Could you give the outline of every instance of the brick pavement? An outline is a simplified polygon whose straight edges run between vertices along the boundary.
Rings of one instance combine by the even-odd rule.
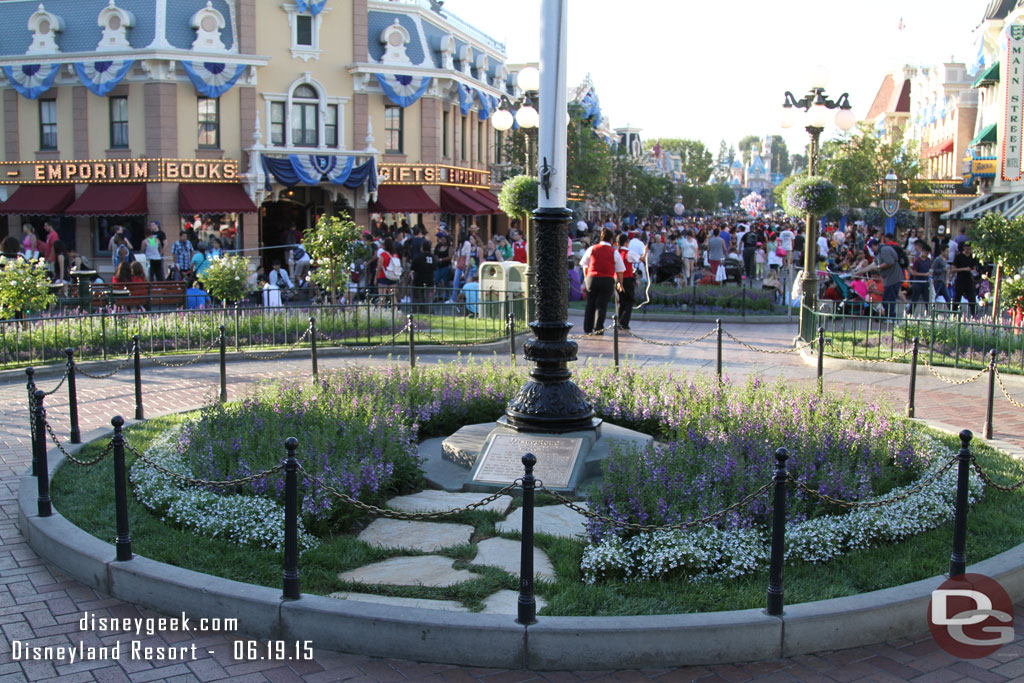
[[[197,646],[198,660],[181,662],[133,660],[123,654],[121,659],[67,663],[44,661],[12,661],[11,643],[16,640],[38,647],[67,645],[110,646],[120,641],[125,649],[133,636],[122,634],[105,635],[79,631],[78,621],[86,610],[98,616],[133,617],[157,616],[81,585],[33,554],[16,527],[18,477],[26,470],[29,460],[23,374],[0,375],[0,600],[0,681],[308,681],[428,681],[507,683],[522,681],[784,681],[989,681],[1024,680],[1024,645],[1021,636],[989,657],[970,661],[956,660],[939,649],[928,634],[869,647],[746,664],[650,670],[554,672],[504,671],[409,662],[316,650],[315,661],[285,664],[273,662],[235,662],[231,656],[232,633],[161,632],[141,638],[145,646]],[[147,417],[178,410],[216,395],[217,364],[200,364],[176,370],[144,363],[144,401]],[[952,388],[925,374],[918,374],[918,414],[957,428],[967,427],[979,434],[984,415],[984,382]],[[129,369],[108,380],[79,379],[80,418],[83,431],[107,425],[112,414],[134,415],[134,393]],[[659,346],[623,337],[620,348],[625,362],[713,371],[716,351],[713,337],[685,347]],[[793,354],[766,355],[747,350],[726,339],[723,346],[726,375],[739,379],[752,373],[812,383],[814,371]],[[851,370],[827,371],[827,386],[887,398],[900,407],[906,400],[907,376]],[[307,358],[290,358],[268,363],[232,360],[229,371],[229,395],[237,396],[256,379],[300,376],[310,371]],[[785,349],[795,332],[793,324],[751,325],[725,323],[735,336],[763,348]],[[635,332],[650,339],[671,342],[697,337],[712,327],[709,323],[636,323]],[[995,436],[1015,446],[1024,446],[1024,412],[1001,400],[995,412]],[[610,363],[611,337],[580,340],[581,361]],[[66,392],[60,391],[46,402],[57,433],[66,433]],[[325,369],[385,360],[322,357],[319,364]],[[422,362],[450,361],[453,357],[422,355]],[[46,391],[56,385],[57,378],[38,382]],[[1024,603],[1016,605],[1016,618],[1024,618]]]

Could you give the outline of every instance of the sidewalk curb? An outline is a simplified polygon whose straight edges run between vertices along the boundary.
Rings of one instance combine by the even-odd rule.
[[[770,617],[757,609],[690,614],[619,617],[539,617],[538,623],[526,628],[515,623],[512,616],[459,613],[355,602],[305,594],[299,601],[283,601],[279,590],[223,579],[139,557],[127,562],[115,562],[113,546],[76,527],[57,512],[46,518],[37,517],[35,506],[35,478],[27,474],[20,479],[18,520],[27,543],[42,557],[85,584],[123,600],[170,614],[183,611],[196,618],[238,616],[241,631],[262,637],[315,641],[316,647],[368,655],[476,666],[552,670],[611,669],[728,663],[778,658],[873,644],[922,633],[926,626],[925,616],[932,591],[946,579],[942,576],[853,596],[787,606],[782,617]],[[1000,582],[1015,603],[1024,597],[1024,544],[969,567]],[[109,435],[107,428],[89,432],[86,441]],[[51,473],[63,463],[54,448]]]

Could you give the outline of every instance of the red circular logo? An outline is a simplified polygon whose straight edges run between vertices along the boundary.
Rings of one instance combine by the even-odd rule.
[[[928,610],[928,621],[931,633],[936,642],[949,654],[962,659],[974,659],[991,655],[1003,645],[1014,641],[1013,613],[1013,603],[1004,588],[995,580],[980,574],[967,573],[948,579],[932,594]]]

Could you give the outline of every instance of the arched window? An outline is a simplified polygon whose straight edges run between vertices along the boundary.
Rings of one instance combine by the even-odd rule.
[[[319,96],[315,88],[308,84],[303,84],[296,87],[292,95],[292,103],[290,116],[292,129],[292,141],[294,146],[308,146],[315,147],[319,145],[319,123],[318,118]]]

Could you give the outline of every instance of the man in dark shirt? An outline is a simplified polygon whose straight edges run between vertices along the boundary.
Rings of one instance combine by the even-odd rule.
[[[446,232],[438,231],[437,242],[434,248],[434,262],[435,270],[434,281],[435,287],[447,287],[452,278],[451,260],[451,247],[449,238]]]
[[[969,303],[969,314],[975,317],[977,296],[974,278],[981,265],[973,255],[971,242],[964,242],[954,258],[952,265],[948,271],[955,274],[953,289],[953,298],[954,310],[958,309],[961,298],[966,298]]]
[[[436,269],[436,260],[429,241],[425,237],[409,263],[412,276],[413,296],[413,302],[418,303],[428,302],[432,299],[429,295],[432,291]]]

